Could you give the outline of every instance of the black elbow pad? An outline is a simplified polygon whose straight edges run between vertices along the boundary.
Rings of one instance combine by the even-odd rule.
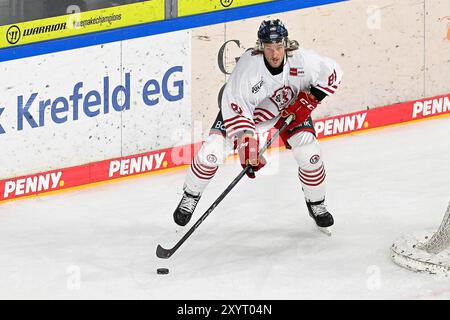
[[[310,92],[318,101],[322,101],[327,95],[327,94],[313,86],[311,86],[310,91]]]

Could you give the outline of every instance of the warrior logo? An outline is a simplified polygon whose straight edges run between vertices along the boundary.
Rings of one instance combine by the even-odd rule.
[[[317,155],[313,155],[310,160],[311,165],[312,164],[315,164],[319,162],[320,158],[320,156],[316,154]]]
[[[39,35],[47,33],[59,31],[67,29],[67,22],[62,23],[56,23],[56,24],[40,26],[28,28],[23,30],[23,34],[18,26],[16,25],[11,26],[7,31],[6,35],[6,39],[9,43],[13,45],[17,43],[23,35],[23,38],[31,36]]]
[[[220,1],[223,7],[229,7],[233,2],[233,0],[222,0]]]
[[[18,26],[14,25],[7,30],[6,37],[7,41],[11,44],[15,44],[19,41],[21,36],[21,32]]]
[[[279,89],[275,91],[275,92],[270,99],[277,107],[279,111],[280,111],[286,108],[292,100],[294,98],[294,94],[293,90],[289,87],[283,87]]]

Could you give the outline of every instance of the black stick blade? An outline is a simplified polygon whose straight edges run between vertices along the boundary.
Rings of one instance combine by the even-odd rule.
[[[172,254],[171,250],[164,249],[161,245],[159,245],[157,246],[156,255],[157,257],[163,259],[169,259]]]

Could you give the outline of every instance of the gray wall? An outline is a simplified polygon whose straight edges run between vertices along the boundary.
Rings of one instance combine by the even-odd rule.
[[[203,126],[203,132],[207,133],[218,112],[217,95],[227,78],[220,69],[218,63],[218,53],[224,42],[231,40],[239,40],[241,47],[231,42],[226,48],[223,59],[227,70],[231,71],[235,64],[235,58],[255,44],[257,30],[262,19],[279,18],[283,20],[288,28],[291,38],[299,41],[301,46],[312,49],[337,61],[345,72],[340,88],[334,96],[327,98],[314,114],[315,118],[331,116],[449,93],[450,89],[450,39],[448,35],[450,27],[450,0],[399,0],[394,2],[390,0],[353,0],[346,2],[277,14],[193,29],[192,49],[193,59],[192,73],[193,120]]]
[[[4,25],[39,19],[62,15],[66,14],[69,6],[74,5],[78,6],[81,11],[92,10],[114,6],[145,1],[143,0],[0,0],[0,25]]]

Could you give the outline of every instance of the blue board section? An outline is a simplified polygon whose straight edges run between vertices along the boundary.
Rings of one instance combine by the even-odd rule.
[[[6,61],[74,49],[147,36],[181,30],[199,27],[249,18],[284,12],[333,3],[344,2],[349,0],[279,0],[250,6],[242,7],[190,16],[143,24],[134,26],[99,32],[59,39],[24,45],[8,48],[0,49],[0,61]]]

